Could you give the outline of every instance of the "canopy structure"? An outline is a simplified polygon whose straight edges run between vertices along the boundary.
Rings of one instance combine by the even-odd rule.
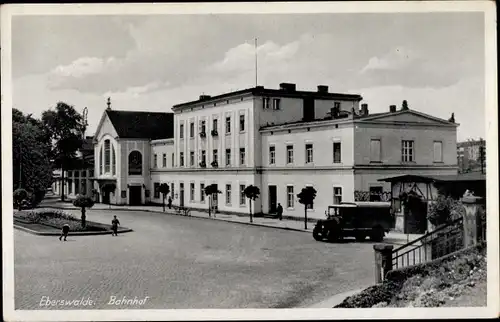
[[[460,198],[466,190],[471,190],[478,196],[485,196],[486,190],[486,175],[479,172],[472,172],[470,173],[466,173],[454,175],[404,175],[380,179],[377,181],[389,182],[393,185],[399,183],[402,191],[406,191],[405,187],[411,187],[411,190],[418,192],[428,200],[433,198],[431,186],[444,190],[457,198]],[[421,190],[418,184],[425,184],[425,193]]]

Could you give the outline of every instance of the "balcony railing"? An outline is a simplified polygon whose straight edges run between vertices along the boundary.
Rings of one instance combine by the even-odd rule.
[[[206,163],[204,162],[200,162],[200,164],[199,164],[201,168],[206,168]]]
[[[210,163],[212,164],[210,165],[214,168],[217,168],[218,166],[218,162],[214,161]]]
[[[211,134],[213,137],[217,137],[218,135],[218,134],[217,130],[211,130]]]
[[[205,131],[201,131],[199,134],[201,138],[206,138],[206,132]]]

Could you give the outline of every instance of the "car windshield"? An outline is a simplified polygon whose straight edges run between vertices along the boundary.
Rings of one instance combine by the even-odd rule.
[[[338,216],[339,214],[339,208],[335,207],[329,207],[328,210],[328,216]]]

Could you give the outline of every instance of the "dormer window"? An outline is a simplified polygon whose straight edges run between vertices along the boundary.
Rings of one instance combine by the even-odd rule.
[[[273,110],[280,110],[280,99],[278,98],[274,98],[273,101]]]
[[[263,108],[265,109],[269,109],[270,107],[270,98],[266,97],[264,98],[263,99]]]

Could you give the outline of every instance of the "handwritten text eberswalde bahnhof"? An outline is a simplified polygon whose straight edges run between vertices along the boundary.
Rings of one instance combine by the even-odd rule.
[[[97,302],[87,297],[88,298],[83,297],[79,299],[66,300],[56,299],[52,299],[48,296],[42,296],[39,305],[41,307],[73,306],[75,307],[84,306],[94,306]],[[148,296],[139,299],[136,295],[134,298],[127,298],[125,295],[121,298],[117,298],[117,296],[110,296],[109,300],[106,305],[112,305],[117,306],[126,305],[130,306],[137,305],[144,305],[150,297]]]

